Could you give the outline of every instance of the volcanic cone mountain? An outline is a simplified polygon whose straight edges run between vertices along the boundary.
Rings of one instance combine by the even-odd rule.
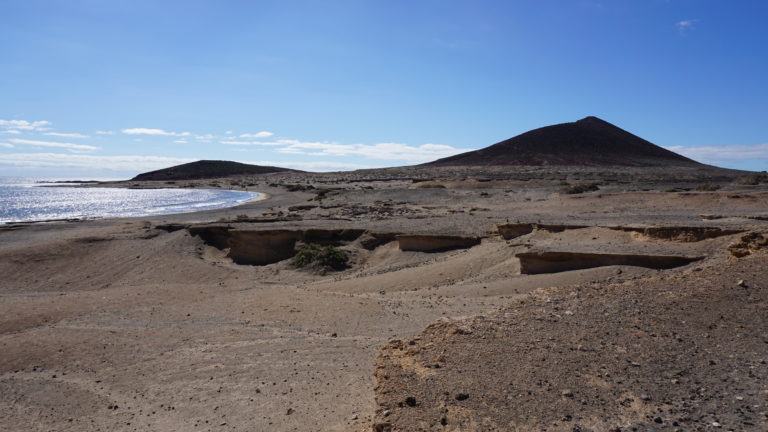
[[[132,181],[161,180],[186,180],[216,178],[243,175],[256,175],[280,172],[298,172],[298,171],[285,168],[268,166],[252,165],[229,161],[211,160],[201,160],[198,161],[140,174],[133,178]]]
[[[437,166],[553,165],[609,166],[701,166],[701,164],[678,154],[658,146],[599,118],[590,116],[575,122],[553,125],[533,130],[479,150],[464,153],[430,162],[424,165]]]

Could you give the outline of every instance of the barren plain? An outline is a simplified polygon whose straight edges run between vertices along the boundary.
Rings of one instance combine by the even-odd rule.
[[[7,431],[609,431],[768,430],[768,186],[732,183],[742,173],[703,169],[508,167],[482,168],[419,168],[322,174],[284,173],[212,180],[114,183],[115,187],[202,187],[260,191],[270,198],[229,209],[143,218],[0,225],[0,429]],[[290,259],[303,244],[330,245],[346,253],[350,261],[344,270],[294,268]]]

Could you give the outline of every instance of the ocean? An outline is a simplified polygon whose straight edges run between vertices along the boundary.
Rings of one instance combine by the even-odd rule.
[[[258,198],[262,194],[250,192],[223,190],[182,189],[134,189],[55,187],[41,187],[46,184],[50,185],[51,179],[39,179],[0,177],[0,223],[38,221],[64,219],[88,219],[118,217],[137,217],[164,214],[179,213],[231,207]]]

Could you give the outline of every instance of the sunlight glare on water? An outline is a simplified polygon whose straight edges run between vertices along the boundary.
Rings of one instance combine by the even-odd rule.
[[[224,190],[178,189],[129,189],[105,188],[41,187],[35,184],[35,180],[0,178],[0,223],[82,218],[132,217],[185,212],[231,207],[259,197],[258,193]]]

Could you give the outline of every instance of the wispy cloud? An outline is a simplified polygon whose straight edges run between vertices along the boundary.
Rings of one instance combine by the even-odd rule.
[[[130,135],[142,135],[165,136],[174,136],[183,137],[193,135],[189,132],[178,132],[166,131],[162,129],[144,128],[131,128],[127,129],[122,129],[122,133]]]
[[[751,145],[709,146],[670,146],[665,148],[695,160],[706,163],[715,164],[731,161],[740,160],[763,160],[768,161],[768,143],[763,144]]]
[[[12,134],[17,135],[22,133],[21,131],[14,129],[7,129],[9,130],[0,131],[0,133],[8,134]]]
[[[48,130],[52,122],[46,121],[37,121],[15,120],[0,120],[0,128],[11,130],[40,131]]]
[[[277,149],[278,152],[293,154],[301,154],[317,156],[355,156],[373,159],[403,161],[409,163],[427,162],[436,159],[450,156],[467,151],[466,149],[459,149],[451,146],[438,144],[426,144],[415,146],[399,143],[379,143],[371,145],[359,144],[344,144],[321,142],[305,142],[293,141],[288,145]]]
[[[0,143],[0,147],[9,148],[13,148],[14,146],[12,144],[6,143]]]
[[[379,143],[371,145],[359,144],[343,144],[332,142],[310,142],[288,139],[282,139],[273,141],[221,141],[220,144],[240,146],[269,146],[278,147],[274,150],[280,153],[315,156],[334,156],[338,157],[351,156],[361,157],[370,159],[400,161],[407,163],[420,163],[461,153],[470,150],[456,148],[451,146],[439,144],[426,144],[415,146],[399,143]]]
[[[695,23],[699,20],[693,19],[689,19],[685,20],[682,20],[675,23],[676,28],[677,28],[680,33],[685,33],[693,29],[695,25]]]
[[[247,133],[239,135],[240,138],[254,138],[258,139],[262,138],[266,138],[270,137],[274,135],[274,133],[267,131],[259,131],[261,132],[253,133]]]
[[[220,141],[221,144],[237,146],[282,146],[287,145],[282,141],[252,141],[230,140],[226,140],[224,141]]]
[[[100,135],[112,135],[115,133],[112,131],[103,131],[99,130],[101,131],[96,131],[95,134]]]
[[[210,142],[215,139],[218,139],[219,137],[215,135],[211,134],[203,134],[201,135],[195,135],[194,138],[199,141],[204,142]]]
[[[140,172],[159,169],[194,161],[198,159],[135,155],[117,156],[110,156],[58,153],[14,153],[6,154],[0,153],[0,165],[33,168],[67,168],[92,170],[97,169],[104,169],[117,171]],[[372,168],[371,166],[361,164],[326,161],[299,162],[262,160],[258,161],[241,160],[244,163],[291,168],[312,171],[335,171]]]
[[[51,136],[61,137],[74,138],[89,138],[89,136],[87,135],[82,134],[78,133],[67,133],[51,132],[47,132],[42,135]]]
[[[17,144],[34,146],[47,147],[64,148],[75,151],[90,151],[99,149],[99,147],[89,145],[69,143],[56,142],[35,140],[19,139],[14,138],[9,140],[12,144]]]
[[[4,154],[0,153],[0,165],[8,165],[26,167],[46,167],[69,168],[100,169],[105,169],[121,171],[142,171],[153,170],[194,161],[195,159],[152,156],[109,156],[57,153],[18,153]]]

